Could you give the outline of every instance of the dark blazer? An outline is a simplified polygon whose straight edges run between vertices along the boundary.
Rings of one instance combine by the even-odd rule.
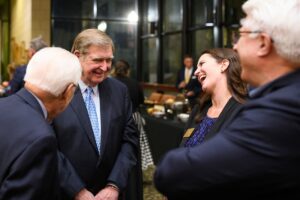
[[[126,85],[129,91],[129,95],[131,99],[132,103],[133,112],[135,112],[137,109],[138,111],[139,106],[144,103],[144,96],[143,89],[139,83],[135,80],[128,77],[115,77],[116,79],[120,81]]]
[[[11,79],[9,83],[10,87],[9,94],[13,94],[20,90],[20,89],[24,87],[24,79],[23,81],[26,71],[27,67],[27,63],[26,65],[23,65],[19,67],[17,67],[15,73],[13,74],[12,81]]]
[[[206,136],[205,135],[204,141],[206,141],[214,136],[223,128],[225,128],[224,124],[228,124],[232,119],[232,115],[233,117],[242,105],[238,102],[232,97],[231,97],[226,104],[224,108]],[[206,107],[201,112],[199,105],[194,106],[194,107],[187,123],[187,129],[190,128],[194,128],[199,124],[195,123],[195,119],[196,115],[200,112],[201,117],[207,116],[206,115],[208,110],[211,105],[210,101]],[[185,143],[188,138],[183,138],[183,139],[180,146],[184,146]],[[194,134],[195,130],[192,133],[189,138]]]
[[[100,155],[98,155],[97,149],[89,118],[80,89],[78,88],[70,104],[65,111],[56,118],[53,122],[53,126],[56,132],[59,149],[72,164],[80,178],[80,179],[64,177],[61,182],[64,192],[64,199],[72,199],[84,186],[96,195],[109,182],[116,184],[122,191],[127,183],[128,175],[132,168],[136,163],[138,139],[138,133],[132,117],[131,104],[126,86],[115,79],[108,78],[98,85],[100,97],[101,123],[101,144]],[[65,173],[69,173],[69,169],[65,169]]]
[[[10,199],[29,200],[51,200],[58,199],[59,187],[57,161],[57,150],[56,139],[52,129],[46,121],[43,115],[41,107],[36,99],[25,89],[23,89],[16,94],[5,98],[0,99],[0,108],[1,112],[0,119],[0,192],[0,199],[6,200]]]
[[[185,89],[189,91],[194,91],[196,97],[200,94],[201,90],[201,86],[197,78],[194,74],[197,68],[195,67],[193,67],[193,70],[191,76],[187,85],[186,85]],[[181,82],[185,80],[185,67],[183,67],[178,71],[176,83],[176,84],[177,89],[180,83]]]
[[[245,199],[300,199],[300,193],[300,91],[300,70],[281,77],[266,86],[258,88],[247,103],[238,111],[234,119],[227,127],[208,141],[193,148],[180,148],[169,152],[157,167],[154,180],[157,188],[171,200],[176,199],[197,199],[204,197],[214,197],[218,196]]]

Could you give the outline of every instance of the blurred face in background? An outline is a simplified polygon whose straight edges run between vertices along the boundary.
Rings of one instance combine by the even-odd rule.
[[[33,55],[34,55],[36,51],[32,48],[29,48],[27,52],[28,59],[31,59]]]
[[[113,52],[112,47],[106,47],[91,45],[85,54],[81,54],[79,57],[80,62],[83,70],[82,81],[86,84],[93,87],[105,80],[108,76],[110,72],[112,64],[113,54]],[[79,52],[75,52],[76,55]]]
[[[184,66],[189,69],[193,66],[193,59],[188,57],[184,59]]]

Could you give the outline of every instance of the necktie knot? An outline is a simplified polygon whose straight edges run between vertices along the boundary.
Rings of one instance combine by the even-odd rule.
[[[88,88],[87,86],[86,91],[87,96],[91,96],[93,93],[93,88],[89,87]]]

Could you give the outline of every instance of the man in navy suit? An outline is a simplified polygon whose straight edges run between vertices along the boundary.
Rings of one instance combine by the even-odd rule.
[[[13,94],[20,90],[20,89],[24,87],[24,79],[23,81],[26,72],[27,64],[21,66],[16,68],[15,72],[13,75],[12,80],[10,80],[9,84],[10,90],[8,91],[8,95]],[[34,38],[30,41],[30,46],[28,50],[28,58],[31,59],[34,54],[40,50],[48,46],[41,36]]]
[[[177,75],[176,86],[179,91],[184,93],[185,97],[188,98],[189,101],[192,106],[196,103],[196,100],[199,95],[201,91],[201,87],[199,82],[194,74],[195,70],[196,72],[196,67],[193,66],[193,58],[189,55],[185,55],[184,58],[184,67],[183,67],[179,70]]]
[[[63,111],[71,100],[81,75],[81,68],[77,57],[64,49],[52,47],[48,47],[38,52],[31,60],[28,65],[25,77],[25,87],[15,94],[0,100],[0,111],[1,109],[0,121],[0,199],[7,200],[11,199],[18,200],[54,200],[59,199],[59,180],[58,159],[56,139],[53,130],[49,124],[57,114]]]
[[[239,33],[240,37],[234,47],[239,54],[242,66],[241,78],[255,88],[250,95],[250,99],[237,113],[235,117],[228,126],[214,137],[200,145],[192,148],[182,148],[170,151],[165,156],[157,167],[155,174],[155,184],[159,191],[167,196],[169,200],[178,199],[198,199],[219,197],[237,199],[300,199],[300,193],[300,79],[300,28],[299,24],[300,14],[300,7],[299,0],[248,0],[242,7],[246,14],[246,18],[242,19]],[[202,77],[203,82],[209,81],[209,77]]]
[[[129,173],[136,164],[137,159],[138,133],[132,117],[132,109],[131,102],[128,91],[125,85],[118,81],[112,78],[108,78],[111,67],[113,56],[114,46],[110,37],[103,32],[96,29],[87,29],[78,34],[73,43],[72,52],[79,58],[83,71],[79,86],[69,107],[53,121],[53,126],[56,132],[59,149],[72,164],[75,169],[77,174],[70,174],[70,177],[66,176],[61,179],[62,193],[64,199],[88,199],[117,200],[121,195],[127,185]],[[87,91],[91,91],[92,101],[87,102],[90,93]],[[65,168],[65,174],[69,173],[68,168]],[[74,178],[78,174],[79,178]]]

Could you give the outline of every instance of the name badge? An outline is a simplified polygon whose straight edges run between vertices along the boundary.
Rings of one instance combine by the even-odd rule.
[[[183,137],[185,138],[189,138],[193,132],[195,128],[190,128],[185,131],[187,132],[185,132]]]

